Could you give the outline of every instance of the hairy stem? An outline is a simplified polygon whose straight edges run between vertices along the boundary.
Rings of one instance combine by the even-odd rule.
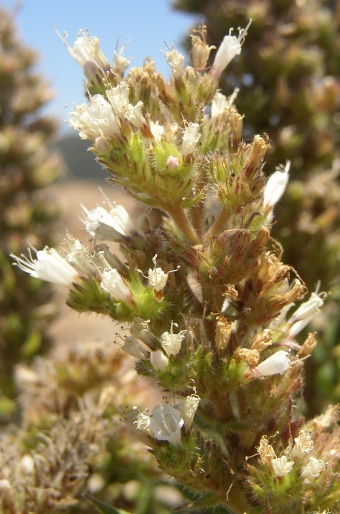
[[[201,242],[199,237],[197,233],[189,221],[185,212],[181,207],[175,206],[167,205],[164,210],[173,218],[178,227],[187,238],[193,245],[197,245]]]
[[[226,222],[227,222],[230,215],[230,211],[224,207],[223,207],[220,212],[217,218],[213,224],[210,228],[206,235],[207,238],[212,237],[216,235],[224,229]]]

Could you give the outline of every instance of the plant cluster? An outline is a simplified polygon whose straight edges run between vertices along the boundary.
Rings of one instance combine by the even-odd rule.
[[[281,246],[270,236],[274,208],[288,183],[290,162],[278,167],[267,180],[262,169],[269,143],[267,135],[255,135],[249,142],[242,138],[243,119],[234,106],[235,94],[227,97],[218,91],[221,74],[235,56],[240,54],[250,23],[236,35],[226,35],[216,53],[211,67],[208,62],[212,47],[207,44],[204,25],[193,33],[190,65],[184,66],[184,56],[172,46],[164,51],[173,76],[168,81],[158,72],[151,58],[126,72],[130,62],[117,51],[112,66],[101,51],[98,39],[81,32],[72,48],[64,41],[71,56],[84,68],[87,102],[74,107],[69,123],[82,138],[92,141],[91,150],[110,175],[109,181],[124,187],[131,196],[158,214],[133,220],[122,206],[108,202],[91,210],[84,207],[84,224],[92,239],[89,249],[71,236],[66,239],[63,254],[50,247],[13,258],[18,267],[33,276],[68,288],[67,304],[80,313],[92,311],[128,325],[128,332],[116,339],[124,351],[135,358],[137,373],[154,382],[165,397],[149,411],[134,406],[122,410],[122,416],[134,435],[148,446],[162,470],[194,493],[196,498],[182,509],[224,506],[231,513],[313,512],[339,509],[339,407],[332,406],[319,418],[306,421],[301,412],[304,363],[317,343],[313,332],[299,345],[296,337],[320,310],[325,295],[317,291],[297,307],[307,288],[292,267],[283,263]],[[120,254],[110,251],[109,242],[119,243]]]

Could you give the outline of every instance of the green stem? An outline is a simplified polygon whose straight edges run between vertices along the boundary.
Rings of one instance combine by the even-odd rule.
[[[209,238],[215,236],[225,228],[225,225],[229,218],[230,214],[229,210],[224,207],[223,207],[220,212],[218,217],[210,228],[208,232],[206,233],[206,237]]]
[[[180,207],[176,206],[167,205],[164,209],[173,219],[179,228],[182,232],[193,245],[197,245],[201,242],[199,237],[197,233],[189,221],[184,210]]]

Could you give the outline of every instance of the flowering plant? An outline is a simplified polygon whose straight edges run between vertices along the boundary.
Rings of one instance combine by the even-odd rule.
[[[310,333],[302,346],[294,337],[319,311],[325,295],[316,292],[291,315],[294,304],[306,294],[306,288],[293,269],[281,262],[281,247],[269,236],[274,208],[288,182],[289,162],[266,180],[262,163],[269,145],[268,137],[256,135],[250,143],[242,140],[242,118],[233,103],[236,94],[226,97],[218,91],[218,79],[225,66],[240,52],[248,27],[235,36],[228,34],[217,52],[212,67],[207,65],[212,48],[207,45],[204,26],[192,33],[191,65],[184,67],[184,56],[171,47],[164,54],[173,74],[168,82],[156,71],[154,62],[147,59],[141,68],[133,68],[125,75],[129,62],[118,53],[111,67],[101,51],[97,39],[81,33],[73,48],[67,45],[68,51],[83,67],[86,78],[87,102],[73,109],[69,123],[84,138],[92,141],[91,151],[110,174],[109,180],[124,187],[133,198],[158,212],[152,219],[143,215],[135,222],[121,206],[110,205],[91,210],[83,207],[85,227],[93,238],[90,250],[69,235],[65,258],[50,248],[37,252],[36,257],[14,257],[20,268],[36,277],[65,285],[69,290],[68,305],[79,312],[96,312],[128,324],[129,332],[121,349],[134,356],[138,373],[156,382],[167,395],[163,403],[155,406],[151,413],[134,408],[121,414],[134,434],[148,445],[163,470],[195,493],[195,501],[184,508],[224,505],[230,512],[241,513],[311,512],[339,507],[339,408],[331,407],[324,416],[306,422],[301,412],[304,362],[316,344],[315,335]],[[112,253],[107,245],[96,242],[103,239],[120,243],[120,257]]]

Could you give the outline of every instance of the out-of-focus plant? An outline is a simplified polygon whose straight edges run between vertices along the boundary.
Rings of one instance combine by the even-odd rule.
[[[132,438],[128,429],[120,423],[121,405],[131,408],[136,404],[146,404],[148,395],[152,394],[130,368],[129,358],[117,345],[97,342],[81,343],[64,350],[59,357],[38,357],[33,364],[16,366],[16,378],[22,415],[21,426],[4,432],[0,440],[0,513],[34,513],[81,512],[85,514],[93,514],[93,508],[85,497],[113,503],[120,508],[127,508],[142,514],[170,514],[172,504],[177,504],[181,496],[172,483],[165,479],[155,465],[151,456],[139,441]]]
[[[325,0],[206,0],[175,0],[172,5],[180,10],[198,14],[207,26],[209,44],[219,46],[224,36],[226,27],[244,26],[252,19],[251,29],[247,38],[247,44],[238,59],[233,61],[219,84],[223,92],[229,96],[237,87],[240,91],[234,103],[244,117],[245,135],[268,133],[272,144],[266,155],[267,170],[288,159],[292,162],[290,183],[285,194],[285,201],[277,208],[277,217],[273,226],[273,234],[283,245],[285,261],[292,265],[303,277],[309,289],[314,290],[319,280],[322,288],[330,292],[323,314],[316,325],[319,332],[320,343],[306,366],[307,375],[305,400],[310,413],[320,412],[329,400],[336,402],[340,399],[338,380],[340,372],[340,326],[339,322],[340,286],[340,188],[339,181],[340,159],[339,151],[340,137],[340,2]]]
[[[53,303],[53,294],[50,285],[30,280],[18,273],[8,256],[10,252],[21,252],[27,248],[28,242],[35,247],[39,247],[52,244],[54,223],[59,216],[57,205],[48,197],[45,188],[59,177],[62,169],[61,160],[48,147],[56,131],[56,125],[53,120],[41,115],[40,110],[51,97],[50,89],[34,69],[37,61],[37,54],[28,48],[19,40],[11,14],[0,8],[0,211],[0,395],[0,418],[16,407],[11,400],[15,395],[13,387],[13,368],[17,362],[30,360],[35,354],[42,352],[48,345],[47,325],[55,310]]]
[[[296,338],[322,308],[325,294],[317,290],[298,306],[307,289],[293,268],[283,263],[281,247],[270,237],[274,209],[289,181],[290,161],[276,168],[267,180],[262,169],[269,144],[268,137],[255,134],[249,143],[242,138],[242,117],[234,106],[235,94],[227,97],[218,91],[221,73],[241,50],[250,22],[235,35],[229,34],[217,50],[211,67],[207,65],[212,47],[207,44],[205,26],[199,27],[192,37],[192,62],[184,67],[184,56],[171,46],[164,53],[173,75],[166,81],[150,59],[125,73],[130,63],[117,51],[112,66],[101,51],[98,39],[81,32],[72,48],[64,41],[70,54],[83,68],[86,79],[87,102],[74,107],[69,125],[93,143],[91,149],[112,179],[142,204],[159,209],[160,215],[151,223],[145,216],[133,221],[124,207],[109,203],[91,210],[83,206],[85,228],[94,239],[89,249],[69,235],[64,246],[64,257],[52,247],[13,257],[16,265],[30,275],[65,287],[68,291],[67,304],[79,313],[93,312],[127,324],[121,349],[135,358],[137,373],[153,381],[165,397],[149,411],[133,406],[122,409],[122,417],[134,435],[148,446],[163,471],[193,492],[193,499],[182,510],[223,506],[229,512],[244,514],[302,512],[310,514],[323,510],[339,511],[339,407],[332,406],[318,418],[306,420],[302,413],[304,363],[317,343],[312,332],[301,345]],[[119,243],[120,253],[114,253],[105,241]],[[103,513],[114,510],[103,506]]]

